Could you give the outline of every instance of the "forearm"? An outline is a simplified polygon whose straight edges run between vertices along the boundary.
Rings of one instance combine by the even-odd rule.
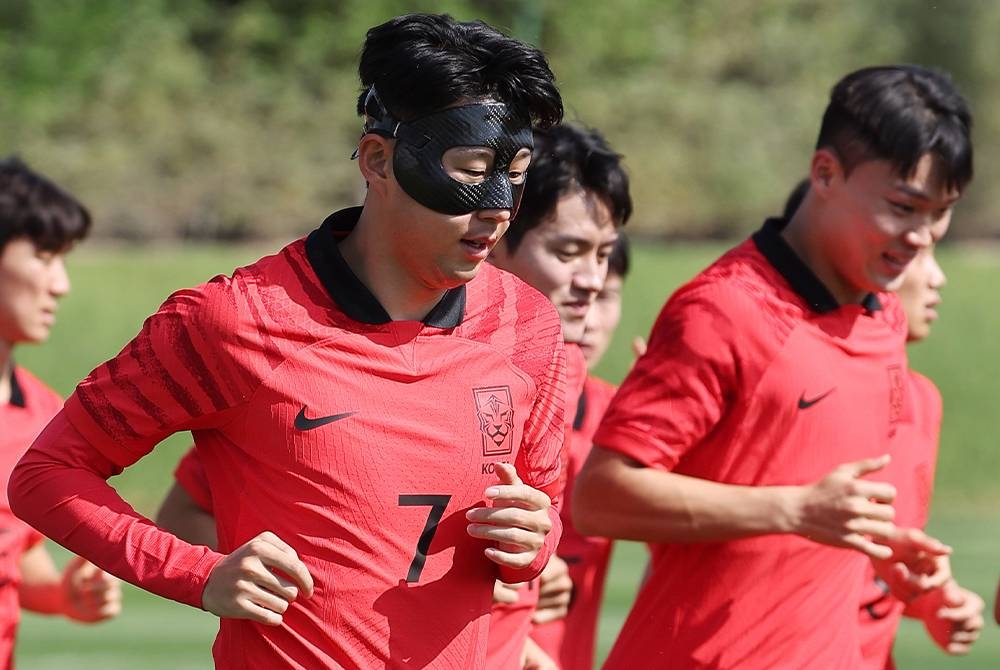
[[[692,542],[723,541],[794,530],[794,516],[790,502],[795,497],[796,487],[755,487],[724,484],[627,463],[622,457],[597,447],[577,479],[573,495],[573,521],[579,531],[585,534],[649,542]]]
[[[58,579],[54,582],[27,584],[22,583],[19,588],[19,603],[22,608],[39,614],[56,615],[65,615],[68,609],[65,593],[60,581]]]
[[[106,480],[114,471],[114,465],[89,445],[61,413],[46,429],[14,470],[9,485],[9,494],[12,510],[23,519],[54,540],[114,575],[159,595],[201,608],[201,596],[209,573],[222,556],[204,547],[193,547],[157,527],[120,498]]]

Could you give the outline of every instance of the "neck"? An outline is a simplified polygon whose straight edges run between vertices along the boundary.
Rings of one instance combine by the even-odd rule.
[[[829,291],[840,305],[861,303],[868,293],[852,285],[837,271],[826,250],[821,233],[822,225],[813,206],[808,205],[808,195],[806,200],[781,232],[781,236],[803,262]]]
[[[375,211],[368,200],[355,228],[339,245],[339,249],[347,265],[375,297],[393,320],[422,320],[444,296],[446,290],[429,288],[422,285],[399,264],[395,262],[391,243],[391,231],[381,230],[378,224],[389,219]]]

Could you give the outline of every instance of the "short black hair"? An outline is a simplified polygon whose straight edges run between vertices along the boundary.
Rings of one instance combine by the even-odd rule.
[[[785,202],[783,211],[782,218],[786,220],[790,220],[801,205],[810,187],[811,183],[807,177],[798,182],[788,195]]]
[[[10,240],[23,237],[29,238],[39,249],[56,252],[64,251],[88,234],[91,224],[91,218],[87,209],[70,194],[45,177],[33,172],[19,157],[0,158],[0,251]]]
[[[946,74],[917,65],[896,65],[864,68],[847,75],[834,86],[822,123],[816,148],[830,148],[836,152],[847,173],[859,164],[872,159],[889,161],[900,176],[910,176],[923,155],[930,153],[939,158],[947,187],[961,191],[973,178],[973,153],[971,139],[972,116],[966,101]]]
[[[367,93],[374,86],[381,101],[392,116],[404,122],[447,108],[462,99],[488,99],[503,103],[537,127],[547,127],[560,122],[563,114],[562,100],[547,60],[539,49],[510,37],[481,21],[458,22],[447,14],[410,14],[394,18],[369,30],[361,53],[358,70],[362,90],[357,103],[358,115],[364,115]]]
[[[628,275],[631,264],[631,259],[630,244],[628,238],[624,232],[620,232],[608,260],[608,274],[620,276],[624,279]]]
[[[599,131],[570,124],[562,124],[548,129],[535,130],[532,157],[526,175],[525,186],[517,214],[503,239],[511,253],[516,250],[525,234],[553,214],[558,202],[564,195],[580,190],[596,195],[607,204],[617,225],[624,225],[631,216],[633,206],[629,188],[629,177],[622,164],[623,157],[611,149]]]

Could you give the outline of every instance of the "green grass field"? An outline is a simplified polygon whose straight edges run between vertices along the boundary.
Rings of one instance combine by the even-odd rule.
[[[995,444],[1000,428],[995,407],[997,366],[1000,361],[1000,313],[989,301],[1000,266],[1000,251],[978,248],[945,248],[939,253],[949,277],[941,319],[931,339],[911,352],[911,364],[937,381],[944,395],[946,408],[936,494],[929,530],[955,547],[954,568],[961,582],[984,596],[991,611],[1000,562],[1000,451]],[[238,247],[97,248],[84,246],[69,259],[75,290],[65,301],[51,341],[46,347],[19,349],[17,359],[66,395],[92,367],[116,353],[171,290],[195,283],[254,259],[270,249]],[[21,629],[17,666],[29,670],[76,668],[178,670],[211,667],[210,645],[216,629],[215,617],[126,587],[124,614],[117,621],[97,626],[81,626],[58,620],[26,615]],[[722,251],[718,245],[668,246],[641,243],[636,250],[633,274],[627,283],[625,311],[618,337],[600,371],[608,379],[619,381],[629,362],[628,342],[634,334],[646,334],[666,295]],[[963,659],[948,659],[929,642],[919,625],[904,626],[897,645],[899,667],[907,670],[990,669],[1000,667],[1000,634],[991,620],[974,653]],[[177,435],[112,482],[141,513],[152,514],[170,481],[172,469],[190,438]],[[624,543],[615,553],[601,625],[600,647],[605,654],[627,612],[644,559],[641,547]]]

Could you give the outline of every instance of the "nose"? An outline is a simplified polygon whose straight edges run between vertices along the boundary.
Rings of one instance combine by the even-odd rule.
[[[927,225],[921,224],[906,231],[904,235],[904,241],[910,246],[919,249],[923,249],[928,247],[933,243],[934,239],[930,227]]]
[[[69,293],[71,285],[68,273],[63,257],[60,255],[54,258],[49,266],[50,278],[49,290],[51,294],[57,297],[61,297]]]
[[[933,256],[930,260],[930,286],[935,289],[939,289],[945,286],[947,282],[947,277],[937,261]]]
[[[483,220],[491,221],[497,224],[509,223],[511,219],[511,209],[481,209],[476,212],[477,217]]]
[[[573,278],[573,284],[579,290],[583,290],[595,295],[600,292],[607,275],[607,266],[606,262],[602,262],[593,254],[590,254],[580,259],[580,264],[574,273]]]

